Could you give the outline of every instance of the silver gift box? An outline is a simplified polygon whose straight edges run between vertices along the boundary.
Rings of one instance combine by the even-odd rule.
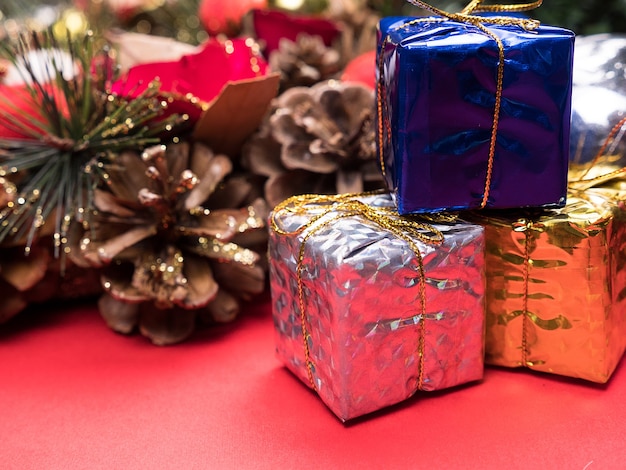
[[[270,229],[269,252],[270,279],[277,353],[288,369],[318,393],[324,403],[343,421],[404,401],[418,390],[437,390],[481,379],[483,374],[484,330],[484,236],[482,227],[464,222],[432,225],[443,234],[444,242],[439,246],[416,240],[424,268],[425,315],[422,309],[421,279],[417,255],[406,241],[359,214],[349,215],[326,206],[306,205],[297,209],[275,210],[270,217],[280,231],[301,233],[282,234]],[[393,208],[392,199],[386,194],[358,198],[372,207]],[[303,313],[300,307],[299,278],[302,289]],[[321,214],[322,218],[311,224],[311,218]]]

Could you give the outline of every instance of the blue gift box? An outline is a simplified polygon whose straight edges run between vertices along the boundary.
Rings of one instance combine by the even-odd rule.
[[[531,31],[514,24],[499,25],[486,23],[488,34],[477,25],[438,17],[418,18],[384,18],[379,25],[378,60],[378,149],[383,173],[401,214],[477,208],[556,207],[565,205],[568,169],[574,35],[570,30],[542,25]],[[500,39],[504,55],[503,76],[498,80],[499,46],[494,36]],[[498,88],[501,92],[499,113],[495,113]],[[493,127],[496,116],[498,118],[495,133]]]

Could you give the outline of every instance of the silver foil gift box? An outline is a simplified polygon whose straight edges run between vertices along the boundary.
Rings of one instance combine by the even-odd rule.
[[[444,223],[423,217],[399,217],[388,194],[294,197],[277,206],[270,216],[269,266],[277,355],[290,371],[318,393],[323,402],[343,421],[401,402],[421,390],[437,390],[481,379],[483,375],[484,329],[484,235],[482,227],[450,218]]]

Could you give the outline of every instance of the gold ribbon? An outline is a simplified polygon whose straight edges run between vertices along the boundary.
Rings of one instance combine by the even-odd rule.
[[[528,321],[531,321],[540,328],[547,330],[554,330],[559,328],[568,329],[572,327],[571,323],[566,318],[561,315],[555,318],[547,320],[542,319],[534,313],[529,311],[528,306],[530,275],[530,267],[534,264],[530,256],[530,244],[533,232],[542,232],[545,227],[542,223],[533,221],[528,219],[520,219],[512,224],[513,231],[518,232],[523,232],[525,236],[524,244],[523,275],[523,291],[522,296],[523,302],[522,309],[514,311],[508,314],[503,318],[498,320],[506,325],[512,319],[522,316],[522,364],[528,365],[527,354],[528,356]]]
[[[432,6],[420,0],[407,0],[408,2],[443,18],[462,23],[472,24],[496,42],[498,50],[498,63],[496,77],[496,88],[493,118],[489,148],[485,185],[480,209],[486,208],[489,196],[493,172],[493,167],[503,91],[503,81],[505,60],[503,43],[497,35],[487,28],[486,24],[509,25],[516,25],[528,30],[535,30],[539,25],[538,20],[503,16],[497,16],[485,17],[472,14],[483,12],[505,12],[512,13],[532,10],[540,6],[543,0],[520,4],[506,4],[482,5],[483,0],[473,0],[459,13],[450,13]],[[379,161],[382,173],[386,176],[383,151],[384,138],[383,109],[382,97],[384,90],[383,79],[384,65],[383,60],[385,47],[389,40],[389,33],[381,43],[381,49],[379,55],[379,77],[377,85],[377,102],[379,146]],[[398,27],[394,31],[399,30],[407,26],[423,22],[437,21],[437,19],[429,18],[420,18],[408,22]],[[389,136],[389,126],[387,126],[387,135]]]
[[[303,237],[298,256],[296,274],[301,327],[308,378],[313,389],[318,391],[313,377],[315,367],[310,357],[309,335],[306,321],[304,291],[302,276],[306,245],[311,236],[340,219],[351,217],[362,217],[406,242],[416,256],[418,266],[421,316],[418,346],[419,368],[417,390],[421,389],[423,384],[426,306],[425,277],[423,261],[416,239],[429,245],[441,245],[444,240],[443,234],[433,226],[414,218],[400,217],[396,211],[390,207],[372,207],[357,198],[383,193],[377,191],[368,193],[335,195],[304,195],[291,197],[276,206],[270,219],[271,229],[279,235],[294,236],[309,230]],[[286,231],[281,228],[276,219],[279,214],[286,213],[293,215],[309,216],[313,209],[320,212],[310,217],[308,221],[293,231]]]

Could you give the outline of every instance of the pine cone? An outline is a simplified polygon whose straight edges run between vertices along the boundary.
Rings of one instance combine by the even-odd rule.
[[[0,248],[0,299],[0,323],[5,322],[23,310],[28,304],[24,294],[42,279],[45,273],[48,260],[48,253],[39,249],[31,250],[31,256],[25,257],[24,247],[17,244],[10,244],[6,241]],[[0,209],[5,210],[14,203],[16,195],[16,187],[5,178],[0,177]]]
[[[50,252],[38,246],[32,246],[27,257],[23,246],[1,246],[0,251],[0,299],[0,324],[7,321],[22,311],[32,302],[40,299],[40,292],[38,288],[44,279],[50,259]]]
[[[0,324],[5,322],[22,311],[30,304],[46,302],[55,299],[65,299],[91,296],[101,291],[94,270],[80,269],[68,260],[61,269],[60,260],[54,257],[52,236],[45,236],[27,247],[24,238],[7,237],[0,246],[0,306]],[[16,188],[4,178],[0,177],[0,209],[8,208],[15,200]]]
[[[362,85],[329,81],[317,84],[310,88],[298,87],[288,90],[275,99],[272,110],[257,133],[250,138],[243,149],[243,164],[254,173],[268,178],[265,184],[265,196],[269,205],[273,206],[286,198],[296,194],[312,193],[329,194],[358,192],[382,188],[384,184],[377,165],[374,127],[373,123],[374,105],[373,91]]]
[[[182,143],[148,148],[142,155],[132,152],[124,152],[111,158],[104,166],[106,186],[95,190],[93,221],[80,245],[83,258],[104,270],[101,281],[105,291],[99,302],[100,312],[110,327],[118,332],[130,333],[138,326],[141,333],[160,346],[182,341],[192,333],[198,319],[226,322],[234,319],[238,312],[240,300],[247,299],[264,290],[264,270],[259,264],[260,254],[244,246],[257,246],[267,213],[266,207],[261,199],[245,207],[250,192],[242,178],[221,182],[232,169],[232,162],[224,155],[214,155],[205,145]]]
[[[342,30],[340,48],[343,67],[352,59],[362,54],[376,49],[378,24],[381,18],[375,11],[365,5],[365,2],[357,0],[342,0],[330,2],[327,15],[340,26]]]
[[[300,33],[295,42],[284,37],[280,40],[278,49],[270,53],[269,64],[272,71],[281,73],[280,92],[284,91],[290,88],[298,86],[310,86],[316,83],[332,78],[341,70],[340,57],[339,53],[334,49],[326,47],[321,37]]]

